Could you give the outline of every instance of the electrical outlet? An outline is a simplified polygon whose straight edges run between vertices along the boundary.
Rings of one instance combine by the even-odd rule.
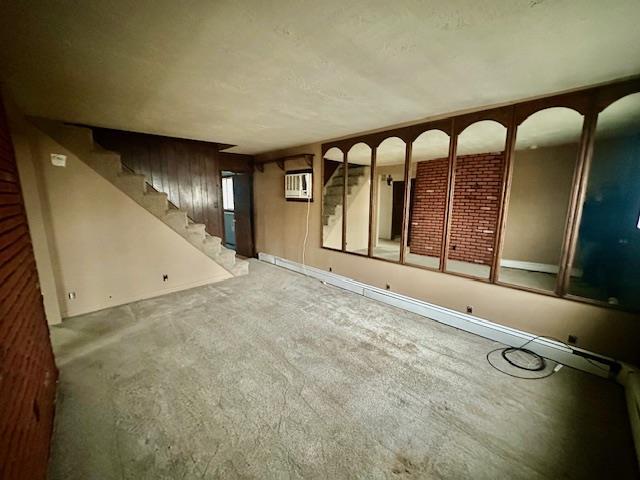
[[[568,343],[573,345],[577,344],[578,338],[576,335],[570,335],[572,334],[568,335]]]
[[[168,274],[163,274],[163,282],[167,282],[168,280]]]
[[[470,314],[474,313],[473,312],[473,307],[471,306],[467,306],[466,308],[466,312]]]
[[[70,300],[74,300],[76,297],[76,292],[74,291],[70,291],[72,292],[68,292],[68,297]]]

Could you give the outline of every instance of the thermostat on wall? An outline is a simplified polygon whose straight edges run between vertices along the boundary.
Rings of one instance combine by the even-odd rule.
[[[52,165],[60,167],[65,167],[66,165],[66,155],[52,153],[50,156]]]

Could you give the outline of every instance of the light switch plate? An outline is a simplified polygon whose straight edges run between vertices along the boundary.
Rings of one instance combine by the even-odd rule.
[[[66,165],[66,159],[67,159],[66,155],[52,153],[50,156],[52,165],[59,167],[65,167]]]

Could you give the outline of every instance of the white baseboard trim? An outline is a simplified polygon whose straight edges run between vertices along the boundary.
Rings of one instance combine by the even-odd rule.
[[[559,272],[559,266],[557,265],[534,262],[506,259],[501,259],[500,264],[501,267],[537,272],[556,274]],[[573,268],[571,275],[575,277],[582,277],[582,270],[578,268]]]
[[[417,314],[435,321],[511,346],[519,346],[530,340],[528,348],[544,357],[568,366],[606,378],[610,376],[608,364],[597,362],[597,358],[607,361],[615,361],[614,359],[575,347],[568,347],[561,343],[543,338],[537,338],[532,334],[488,321],[480,318],[382,289],[339,275],[295,262],[272,255],[260,252],[257,256],[261,261],[279,266],[317,279],[326,283]],[[574,352],[582,353],[590,356],[590,361]]]

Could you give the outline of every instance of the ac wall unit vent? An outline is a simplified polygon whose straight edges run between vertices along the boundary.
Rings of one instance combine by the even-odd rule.
[[[285,199],[293,201],[311,201],[313,198],[313,175],[312,170],[306,170],[302,171],[294,171],[286,172],[285,177]]]

